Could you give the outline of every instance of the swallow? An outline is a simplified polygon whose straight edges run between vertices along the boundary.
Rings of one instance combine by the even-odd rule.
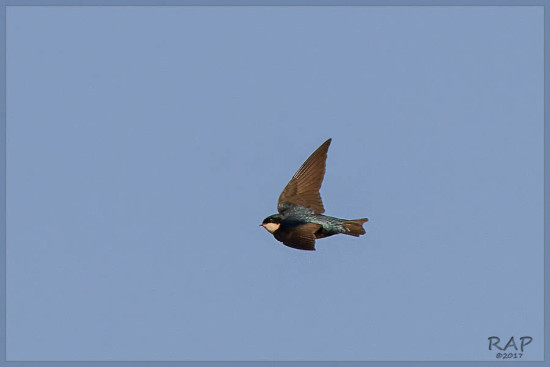
[[[358,237],[366,233],[362,225],[369,220],[365,218],[349,220],[323,215],[325,211],[319,191],[325,174],[327,153],[332,139],[328,139],[306,160],[294,175],[280,195],[277,206],[278,214],[269,215],[260,225],[286,246],[301,250],[315,251],[315,240],[338,234],[344,234]]]

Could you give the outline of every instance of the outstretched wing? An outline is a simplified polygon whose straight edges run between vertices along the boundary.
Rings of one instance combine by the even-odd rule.
[[[297,205],[309,208],[316,214],[320,214],[324,213],[324,209],[321,197],[319,191],[321,187],[325,172],[327,153],[332,139],[328,139],[305,161],[287,185],[281,194],[278,201],[278,210],[281,214],[289,205]]]
[[[302,225],[286,229],[280,229],[274,232],[274,235],[277,240],[288,246],[296,249],[314,251],[315,249],[315,232],[320,229],[321,225],[314,223],[307,223]]]

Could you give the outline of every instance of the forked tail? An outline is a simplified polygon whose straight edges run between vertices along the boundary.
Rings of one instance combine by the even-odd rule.
[[[344,234],[351,235],[357,237],[366,233],[363,227],[363,224],[368,221],[368,218],[360,218],[362,219],[347,220],[342,223],[342,226],[350,231],[344,232]]]

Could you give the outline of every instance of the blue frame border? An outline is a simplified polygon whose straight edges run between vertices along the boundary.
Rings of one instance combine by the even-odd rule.
[[[0,272],[0,334],[0,366],[18,366],[22,367],[33,366],[85,366],[89,367],[104,366],[170,366],[181,365],[190,366],[198,364],[202,366],[239,366],[260,364],[264,366],[354,366],[398,366],[409,365],[418,367],[427,365],[432,366],[485,366],[503,361],[394,361],[365,361],[349,362],[327,361],[296,362],[260,361],[229,361],[225,362],[189,361],[38,361],[6,361],[7,321],[6,314],[6,124],[7,120],[6,103],[6,87],[7,83],[6,62],[7,47],[6,41],[7,7],[14,6],[540,6],[544,7],[544,225],[544,348],[544,361],[514,361],[506,362],[506,366],[518,366],[527,364],[532,367],[550,365],[546,359],[550,344],[550,321],[546,312],[550,301],[550,294],[547,281],[549,276],[550,253],[547,249],[549,242],[548,230],[550,226],[547,216],[550,211],[549,195],[550,191],[549,183],[550,174],[548,157],[550,152],[549,144],[550,140],[548,97],[546,91],[550,89],[549,66],[547,60],[550,60],[550,37],[546,37],[550,29],[547,25],[550,15],[550,0],[339,0],[181,0],[4,0],[0,0],[0,41],[0,112],[0,151],[0,263],[4,270]]]

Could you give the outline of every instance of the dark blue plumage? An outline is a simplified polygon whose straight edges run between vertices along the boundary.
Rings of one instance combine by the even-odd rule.
[[[325,237],[335,234],[342,233],[347,233],[351,231],[342,224],[347,220],[315,213],[310,209],[302,206],[287,206],[289,207],[280,214],[273,215],[281,218],[281,228],[289,228],[308,223],[315,223],[321,225],[323,232],[327,235]]]

